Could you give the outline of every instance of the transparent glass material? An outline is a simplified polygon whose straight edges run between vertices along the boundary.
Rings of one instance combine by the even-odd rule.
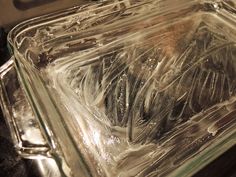
[[[223,2],[183,0],[143,1],[112,1],[70,10],[31,20],[21,24],[14,28],[9,35],[9,40],[15,55],[15,66],[21,84],[50,147],[50,154],[56,161],[64,175],[71,176],[120,176],[124,177],[135,176],[141,177],[162,176],[190,176],[235,144],[236,130],[235,108],[236,104],[236,30],[235,9]]]
[[[46,142],[46,140],[42,134],[39,125],[27,100],[24,93],[20,86],[19,82],[17,78],[16,72],[13,66],[13,61],[12,59],[0,68],[0,77],[1,105],[5,117],[7,121],[10,128],[12,137],[14,141],[15,146],[18,152],[23,156],[29,157],[29,153],[32,159],[34,154],[37,158],[41,154],[45,154],[49,151],[49,147]]]
[[[11,59],[0,68],[0,90],[1,106],[7,123],[10,129],[10,132],[12,136],[13,142],[17,151],[22,157],[27,158],[34,159],[33,164],[37,167],[37,171],[40,176],[54,177],[58,177],[62,176],[58,167],[53,158],[50,158],[50,149],[46,142],[46,140],[40,129],[40,125],[37,120],[21,87],[13,64],[13,59]]]

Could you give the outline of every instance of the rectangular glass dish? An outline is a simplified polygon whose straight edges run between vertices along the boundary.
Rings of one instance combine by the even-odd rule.
[[[41,154],[54,158],[63,174],[67,176],[120,176],[124,177],[135,176],[143,177],[160,176],[190,176],[206,165],[235,144],[236,132],[235,108],[236,104],[236,24],[235,9],[220,1],[189,1],[181,0],[145,1],[145,3],[137,1],[114,1],[107,2],[66,10],[62,12],[41,17],[20,24],[9,33],[9,40],[15,56],[14,61],[19,80],[50,149],[47,154]]]

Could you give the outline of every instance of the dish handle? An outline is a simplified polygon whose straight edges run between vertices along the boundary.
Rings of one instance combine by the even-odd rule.
[[[39,124],[28,102],[20,85],[14,66],[14,56],[10,60],[0,67],[0,103],[5,120],[10,130],[10,133],[16,150],[22,157],[27,158],[40,158],[38,157],[46,158],[50,157],[50,148],[43,133],[40,128]]]

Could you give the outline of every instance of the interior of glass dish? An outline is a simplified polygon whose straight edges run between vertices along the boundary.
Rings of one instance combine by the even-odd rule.
[[[153,33],[135,35],[111,47],[104,47],[106,52],[87,57],[86,60],[80,61],[80,57],[66,58],[66,63],[56,65],[48,70],[55,87],[68,110],[75,119],[71,121],[79,126],[74,131],[82,135],[85,146],[90,149],[94,157],[109,175],[134,176],[163,175],[175,168],[204,147],[219,135],[222,127],[234,120],[235,109],[226,110],[225,106],[231,104],[228,100],[235,99],[235,70],[236,48],[234,40],[226,32],[222,31],[223,23],[216,18],[206,15],[200,20],[199,16],[191,17],[166,27],[158,32],[155,27]],[[228,120],[219,126],[219,121],[224,119],[227,114]],[[211,20],[215,23],[212,27]]]

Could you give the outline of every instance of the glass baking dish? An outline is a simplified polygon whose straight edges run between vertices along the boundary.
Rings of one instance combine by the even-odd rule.
[[[236,126],[236,121],[234,117],[236,101],[235,92],[235,69],[236,51],[235,10],[222,1],[167,1],[148,1],[144,3],[137,1],[113,1],[80,8],[75,8],[24,22],[13,29],[9,35],[9,42],[13,50],[15,58],[14,63],[22,87],[37,120],[41,131],[47,142],[49,149],[48,153],[37,152],[42,156],[49,156],[54,158],[63,175],[70,176],[173,176],[190,176],[235,144]]]

